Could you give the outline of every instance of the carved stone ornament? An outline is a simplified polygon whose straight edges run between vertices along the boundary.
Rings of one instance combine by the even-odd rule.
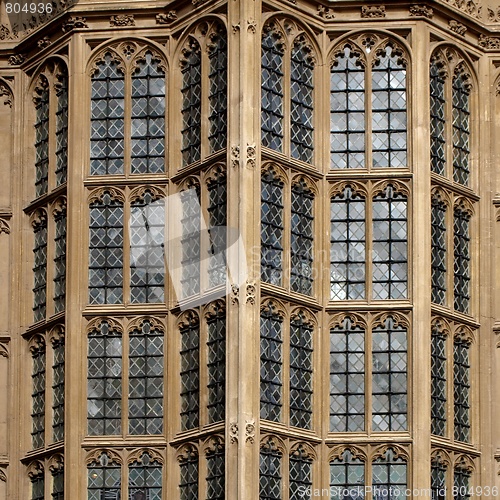
[[[10,234],[10,227],[6,217],[0,217],[0,234],[4,233],[6,234]]]
[[[500,50],[500,37],[496,37],[490,36],[480,35],[478,42],[479,46],[480,46],[486,49],[496,50]]]
[[[62,471],[64,468],[64,459],[63,455],[59,454],[55,454],[50,458],[48,467],[50,471],[53,475],[57,473]]]
[[[432,19],[434,13],[432,8],[424,4],[413,4],[415,5],[410,5],[409,10],[410,17],[411,16],[420,16]]]
[[[239,301],[239,286],[236,284],[232,284],[231,287],[231,291],[230,296],[231,304],[234,305],[238,303]]]
[[[18,36],[16,32],[15,31],[11,31],[8,26],[2,24],[1,26],[0,24],[0,41],[8,40],[12,40],[18,38]]]
[[[240,160],[240,150],[239,146],[231,146],[231,164],[233,168],[235,168],[239,166]]]
[[[488,21],[496,23],[500,22],[500,7],[498,7],[496,13],[493,9],[489,8],[488,9]]]
[[[364,5],[363,7],[362,5],[361,16],[363,18],[384,18],[386,17],[386,13],[385,6],[383,5]]]
[[[482,8],[479,4],[479,0],[442,0],[463,12],[472,16],[480,20],[482,16]]]
[[[32,462],[28,465],[27,469],[27,473],[30,479],[34,480],[39,477],[44,475],[44,469],[43,465],[39,460]]]
[[[8,343],[4,342],[0,342],[0,356],[8,359],[10,357],[9,354]]]
[[[245,442],[247,443],[254,444],[255,440],[255,433],[256,429],[255,424],[255,420],[253,419],[251,420],[247,420],[245,426]]]
[[[9,57],[8,62],[8,64],[14,66],[22,64],[26,59],[26,55],[24,54],[16,54],[18,55],[13,55]]]
[[[0,468],[0,481],[5,482],[7,482],[7,478],[6,474],[4,470]]]
[[[62,24],[62,31],[65,33],[69,32],[75,29],[84,28],[88,28],[87,22],[85,17],[70,17],[67,21]]]
[[[128,14],[122,14],[120,15],[115,15],[111,16],[110,21],[110,26],[113,27],[120,27],[135,26],[135,22],[134,15]]]
[[[449,23],[449,29],[454,32],[461,36],[465,36],[465,34],[467,31],[467,27],[461,23],[458,22],[454,20],[450,20]]]
[[[256,286],[254,281],[247,281],[246,288],[246,303],[248,303],[252,305],[255,305],[256,301]]]
[[[4,105],[8,106],[12,108],[13,100],[12,92],[10,90],[7,85],[4,84],[0,82],[0,96],[1,98],[2,96]]]
[[[230,444],[234,444],[238,442],[238,423],[236,422],[231,422],[229,428],[230,440]]]
[[[51,39],[47,36],[45,36],[37,42],[37,44],[38,48],[42,49],[47,47],[51,45]]]
[[[156,24],[164,25],[169,24],[176,20],[178,18],[177,14],[175,10],[170,10],[170,11],[162,13],[157,14],[156,17]]]
[[[255,144],[247,144],[247,167],[251,169],[254,169],[256,165],[256,148]]]
[[[251,18],[247,20],[247,31],[250,33],[255,34],[257,30],[257,23],[255,19]]]
[[[317,10],[319,18],[320,17],[326,20],[330,20],[335,18],[334,12],[332,8],[323,6],[324,5],[318,5]]]
[[[105,449],[96,449],[91,451],[87,454],[85,462],[88,465],[95,463],[105,467],[111,463],[122,464],[122,460],[119,454],[113,450]]]

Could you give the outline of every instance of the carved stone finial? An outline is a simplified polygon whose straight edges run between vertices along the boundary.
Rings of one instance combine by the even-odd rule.
[[[362,5],[361,16],[363,18],[384,18],[386,17],[386,13],[385,6],[383,5],[364,5],[363,7]]]
[[[432,19],[433,15],[433,9],[424,4],[413,4],[415,5],[410,5],[409,10],[410,17],[411,16],[421,16],[426,17],[430,19]]]
[[[156,15],[156,24],[164,25],[169,24],[176,20],[178,18],[177,14],[175,10],[171,10],[169,11],[164,13],[160,13]]]
[[[460,23],[455,20],[450,20],[449,23],[449,29],[454,32],[461,36],[465,36],[466,30],[467,32],[467,27],[461,23]]]
[[[70,17],[67,21],[63,23],[62,27],[62,31],[65,33],[69,32],[75,29],[82,28],[88,28],[87,22],[85,17]]]
[[[110,21],[110,26],[113,27],[120,27],[135,26],[135,22],[134,15],[128,14],[122,14],[120,15],[115,15],[111,16]]]
[[[332,8],[326,7],[322,5],[318,5],[317,9],[318,13],[318,16],[326,20],[330,20],[335,18],[334,12]]]

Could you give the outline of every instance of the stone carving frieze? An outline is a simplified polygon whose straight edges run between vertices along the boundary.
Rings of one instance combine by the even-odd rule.
[[[410,5],[409,10],[410,17],[411,16],[421,16],[426,17],[430,19],[432,19],[434,12],[432,8],[427,6],[428,5],[420,4],[413,4],[415,5]]]
[[[362,5],[361,16],[363,18],[384,18],[386,17],[386,13],[385,6],[383,5],[364,5],[363,7]]]
[[[164,25],[169,24],[173,22],[178,18],[177,14],[175,10],[170,10],[156,15],[156,23],[159,24]]]
[[[478,19],[482,19],[482,8],[478,0],[440,0],[445,3],[446,3],[467,14]]]
[[[500,23],[500,8],[499,6],[496,10],[496,12],[494,9],[488,8],[487,13],[488,11],[488,20],[489,22]]]
[[[449,23],[449,29],[454,32],[461,36],[465,36],[465,34],[467,31],[467,27],[463,24],[454,20],[450,20]]]
[[[500,50],[500,37],[496,37],[490,36],[480,35],[478,42],[480,46],[486,49],[499,50]]]
[[[332,8],[323,6],[324,5],[318,5],[317,9],[319,17],[320,17],[326,20],[330,20],[335,18],[334,12]]]

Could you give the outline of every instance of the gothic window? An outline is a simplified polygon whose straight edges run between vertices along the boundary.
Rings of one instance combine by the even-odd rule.
[[[61,75],[56,89],[57,99],[57,110],[55,116],[55,142],[56,146],[55,150],[56,162],[55,166],[56,182],[57,186],[61,185],[66,182],[67,178],[68,162],[68,78],[65,72]]]
[[[446,301],[447,279],[447,237],[446,214],[446,204],[437,197],[433,197],[432,201],[431,216],[431,234],[432,256],[432,301],[437,304],[444,305]]]
[[[224,254],[226,249],[227,211],[227,179],[225,174],[219,175],[208,183],[208,211],[209,219],[210,257],[208,273],[209,283],[209,287],[225,284],[226,280],[226,264]]]
[[[468,313],[470,306],[470,263],[471,259],[470,250],[470,214],[457,206],[454,211],[454,309],[463,313]]]
[[[384,191],[374,197],[373,202],[373,250],[372,254],[373,270],[373,298],[378,300],[395,299],[403,299],[407,297],[407,281],[408,277],[407,264],[407,242],[408,237],[407,222],[407,196],[397,192],[392,186],[388,186]]]
[[[165,222],[165,204],[163,199],[157,199],[150,190],[146,190],[143,194],[132,201],[131,206],[129,230],[130,230],[130,294],[132,303],[157,303],[164,302],[164,288],[165,266],[164,258]]]
[[[201,65],[202,57],[200,45],[196,40],[190,38],[189,52],[185,54],[184,65],[182,72],[182,86],[181,90],[182,94],[182,150],[183,164],[187,165],[199,160],[201,157],[201,111],[202,90]]]
[[[31,500],[45,500],[45,484],[43,472],[41,474],[37,475],[31,479]]]
[[[106,53],[102,61],[97,64],[96,69],[92,77],[91,89],[91,125],[90,168],[91,175],[124,174],[124,164],[125,84],[123,69],[110,53]]]
[[[36,117],[35,124],[35,145],[36,157],[35,161],[36,179],[35,181],[36,195],[38,197],[48,192],[49,164],[49,98],[50,94],[49,87],[49,83],[46,77],[41,75],[39,79],[39,83],[35,100]]]
[[[225,374],[226,370],[226,313],[224,309],[216,305],[214,313],[207,318],[208,336],[207,342],[208,356],[207,366],[208,370],[208,379],[207,383],[208,395],[208,417],[209,423],[212,423],[224,420],[225,416],[225,384],[226,378]]]
[[[431,103],[430,108],[431,142],[431,170],[436,173],[441,175],[445,175],[446,169],[446,143],[445,136],[446,122],[445,113],[446,105],[445,82],[445,78],[441,69],[437,63],[433,62],[430,69],[430,99]]]
[[[456,338],[454,342],[453,367],[454,408],[454,436],[457,441],[470,442],[470,431],[471,427],[470,420],[470,391],[471,387],[470,382],[470,376],[469,343]]]
[[[313,289],[313,241],[314,237],[313,230],[313,223],[314,219],[313,215],[314,195],[307,185],[303,180],[291,186],[291,269],[290,286],[292,291],[308,295],[312,295]]]
[[[146,435],[161,434],[163,430],[163,361],[164,356],[163,347],[163,332],[152,325],[150,321],[144,320],[140,326],[133,329],[129,335],[129,392],[128,397],[129,419],[129,433],[136,435]]]
[[[337,432],[350,432],[363,431],[365,427],[365,332],[362,327],[354,324],[350,318],[346,317],[342,323],[330,330],[330,431]]]
[[[403,431],[407,429],[407,332],[405,327],[395,322],[393,318],[389,317],[381,324],[376,325],[372,330],[372,423],[374,431]]]
[[[52,500],[64,500],[64,469],[61,467],[57,467],[52,474],[52,489],[51,496]]]
[[[194,316],[189,316],[180,328],[181,340],[180,362],[181,374],[180,372],[181,389],[181,424],[182,430],[187,430],[199,427],[200,392],[200,327],[198,318]]]
[[[303,492],[312,489],[312,460],[303,447],[300,444],[295,450],[290,453],[289,460],[289,500],[302,500],[307,497]]]
[[[56,212],[54,218],[55,225],[54,252],[54,280],[54,308],[55,314],[65,310],[66,278],[66,228],[67,224],[66,207],[64,206],[61,210]]]
[[[52,340],[53,351],[52,378],[52,393],[53,397],[52,406],[53,415],[52,422],[53,442],[61,441],[64,437],[64,407],[65,375],[65,352],[64,337]]]
[[[365,478],[365,464],[360,458],[347,449],[342,454],[330,461],[330,487],[332,491],[341,492],[347,491],[352,492],[348,497],[340,493],[332,495],[332,499],[339,500],[345,500],[349,499],[356,500],[364,498]]]
[[[283,318],[274,312],[272,304],[261,310],[260,323],[260,416],[263,419],[279,422],[282,416],[283,378],[282,372],[283,368],[283,336],[282,332],[283,326]]]
[[[453,181],[467,186],[469,182],[470,129],[470,112],[469,108],[470,92],[470,87],[467,76],[462,72],[457,72],[452,81],[452,124],[453,130],[452,134],[453,154]]]
[[[366,249],[366,218],[365,197],[357,193],[350,187],[346,187],[342,192],[332,197],[330,207],[330,230],[331,246],[330,263],[331,267],[330,298],[334,300],[354,300],[365,299],[365,289],[366,273],[365,269]]]
[[[87,397],[88,411],[88,435],[112,435],[121,434],[122,372],[122,334],[103,320],[100,325],[92,330],[88,337],[88,393]]]
[[[32,445],[33,449],[43,447],[45,443],[45,421],[46,399],[45,387],[46,379],[46,346],[43,338],[37,337],[30,348],[32,357],[32,372],[31,376],[32,382],[32,392],[31,396],[32,404],[32,411],[31,415],[32,421]]]
[[[131,500],[162,500],[162,465],[155,460],[145,451],[140,458],[129,464],[128,479],[128,498]]]
[[[207,455],[207,476],[206,480],[207,486],[207,500],[225,500],[225,455],[224,448],[220,446],[211,451]]]
[[[106,453],[102,453],[98,460],[91,462],[88,467],[88,500],[120,500],[121,494],[121,466],[115,461],[110,459]]]
[[[199,490],[198,484],[199,474],[198,453],[194,450],[189,450],[182,458],[180,462],[180,482],[179,486],[180,494],[180,500],[198,500]]]
[[[445,493],[446,495],[446,484],[447,468],[446,464],[441,461],[434,458],[431,463],[431,488],[432,494],[431,496],[432,500],[446,500]]]
[[[259,500],[273,500],[282,498],[281,490],[282,474],[282,454],[274,445],[274,444],[270,438],[261,448],[260,452],[259,481]]]
[[[313,327],[300,315],[291,318],[290,327],[290,368],[289,372],[290,376],[290,424],[297,427],[306,428],[311,428],[312,422],[313,375],[313,363],[312,359],[313,355]]]
[[[404,492],[407,487],[407,465],[406,461],[403,457],[399,457],[391,447],[387,451],[373,461],[372,468],[373,486],[377,488],[380,493],[374,495],[374,500],[385,500],[389,498],[392,500],[402,500],[404,497]],[[383,492],[384,490],[389,491],[394,491],[387,497]]]
[[[434,435],[445,436],[446,429],[447,399],[447,372],[446,337],[435,329],[433,329],[431,343],[431,394],[432,410],[431,430]]]
[[[261,82],[262,86],[261,105],[261,138],[263,147],[264,146],[282,153],[283,148],[284,126],[284,55],[283,46],[278,33],[272,30],[268,30],[264,35],[262,39],[261,72],[262,70]]]
[[[47,220],[45,212],[40,211],[33,222],[34,234],[34,245],[33,249],[34,257],[34,265],[33,269],[34,279],[34,289],[33,287],[34,299],[33,310],[35,323],[46,318],[47,294]]]
[[[274,285],[281,286],[283,278],[283,248],[284,226],[283,214],[284,212],[284,195],[283,182],[276,175],[274,171],[271,169],[262,175],[261,186],[261,278],[263,281]]]
[[[471,493],[470,483],[471,473],[467,470],[460,467],[455,467],[454,472],[454,500],[466,500],[472,498]]]
[[[123,222],[124,211],[123,202],[115,198],[108,192],[104,192],[101,197],[93,202],[90,207],[89,281],[89,303],[94,304],[116,304],[122,302],[123,298]]]

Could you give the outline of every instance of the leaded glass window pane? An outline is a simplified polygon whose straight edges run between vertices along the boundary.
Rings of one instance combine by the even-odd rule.
[[[96,70],[92,77],[91,100],[90,169],[91,175],[124,174],[124,101],[125,89],[123,72],[118,62],[114,60],[111,54],[107,53],[102,61],[97,64]]]
[[[164,172],[165,168],[165,74],[158,61],[153,58],[152,54],[148,52],[138,63],[132,77],[131,114],[131,173],[136,174],[155,173]]]
[[[373,485],[374,491],[373,500],[397,500],[406,498],[405,491],[407,487],[407,465],[404,459],[396,456],[392,449],[389,449],[384,455],[374,461],[372,465]],[[387,492],[390,494],[385,494]]]
[[[470,472],[461,468],[455,468],[454,473],[454,485],[456,493],[453,498],[455,500],[466,500],[471,498],[470,489]]]
[[[131,203],[130,224],[130,265],[131,279],[130,286],[132,303],[157,303],[164,302],[164,287],[165,265],[164,257],[165,225],[165,204],[163,199],[155,200],[150,191],[146,191],[141,198],[137,199]]]
[[[312,422],[313,369],[313,329],[311,325],[305,322],[304,318],[299,316],[293,319],[290,324],[290,425],[303,428],[311,428]]]
[[[208,208],[209,220],[210,255],[208,272],[209,284],[210,287],[226,284],[226,266],[225,257],[227,234],[227,179],[225,175],[221,175],[208,184],[208,188],[209,204]]]
[[[46,314],[47,290],[46,291],[47,283],[47,221],[45,217],[41,217],[39,221],[34,226],[34,245],[33,249],[34,257],[34,265],[33,269],[34,281],[34,286],[33,291],[34,295],[33,310],[35,322],[45,319]]]
[[[207,319],[208,333],[207,350],[208,348],[208,363],[207,361],[208,377],[207,385],[208,393],[208,415],[209,423],[212,423],[224,420],[225,416],[226,364],[226,315],[225,310],[217,307],[215,315],[211,316]]]
[[[446,474],[447,470],[446,465],[441,462],[433,461],[431,464],[431,480],[432,500],[446,500]]]
[[[32,382],[32,409],[31,413],[32,421],[32,445],[33,449],[43,447],[45,443],[45,419],[46,397],[45,391],[46,375],[46,357],[45,344],[41,341],[31,349],[32,353],[32,372],[31,376]]]
[[[311,498],[310,495],[303,493],[311,490],[312,486],[312,459],[308,457],[301,445],[299,448],[291,453],[289,460],[289,500],[303,500],[309,498]]]
[[[53,474],[52,491],[51,496],[52,500],[64,500],[64,469],[59,469]]]
[[[431,357],[431,402],[432,400],[431,411],[432,418],[431,425],[432,433],[441,436],[445,436],[446,426],[447,380],[446,372],[447,374],[446,343],[446,337],[436,332],[432,332]]]
[[[331,500],[356,500],[365,498],[365,465],[360,459],[356,457],[348,450],[343,453],[341,458],[337,458],[330,463],[330,488],[332,493]]]
[[[92,331],[88,337],[88,373],[87,377],[88,391],[87,395],[88,415],[88,435],[117,435],[121,433],[122,372],[122,341],[121,334],[117,331],[110,329],[109,324],[103,320],[98,329]]]
[[[405,299],[407,295],[407,281],[408,277],[407,264],[407,240],[408,236],[407,223],[407,197],[395,191],[392,187],[388,186],[385,191],[374,197],[373,204],[373,249],[372,253],[373,271],[373,298],[378,300],[397,299]]]
[[[338,55],[333,64],[330,71],[330,169],[359,168],[365,168],[365,70],[358,56],[352,52],[350,47],[346,47],[343,54]]]
[[[446,293],[447,271],[446,267],[447,247],[446,241],[447,241],[446,233],[447,229],[446,224],[446,205],[441,201],[433,197],[431,212],[431,234],[432,256],[432,301],[437,304],[445,305],[446,297]]]
[[[53,373],[52,389],[53,397],[52,407],[53,413],[52,429],[53,433],[53,441],[56,442],[64,439],[64,404],[65,400],[64,396],[65,386],[65,351],[64,340],[59,340],[53,344],[53,363],[52,367]]]
[[[54,242],[55,246],[54,253],[54,305],[55,313],[59,313],[65,309],[66,281],[66,230],[67,222],[66,209],[55,216],[55,235]]]
[[[470,262],[471,258],[470,253],[470,215],[459,209],[455,209],[454,214],[454,306],[455,310],[465,313],[469,313],[470,295]]]
[[[225,455],[224,448],[221,448],[207,455],[207,476],[206,480],[207,486],[207,500],[225,500]]]
[[[98,463],[94,462],[88,467],[88,485],[87,489],[88,493],[87,500],[120,500],[121,480],[121,468],[119,464],[111,462],[106,454],[103,453]]]
[[[162,500],[162,466],[157,462],[152,460],[146,451],[139,461],[135,461],[129,465],[128,488],[128,495],[130,500]]]
[[[181,371],[180,375],[181,383],[181,424],[182,430],[187,430],[199,427],[199,413],[200,397],[199,390],[200,386],[199,373],[200,362],[199,357],[199,323],[197,319],[191,318],[188,323],[183,326],[180,331],[181,335],[181,346],[180,359]]]
[[[68,156],[68,78],[65,73],[58,81],[56,121],[55,134],[56,150],[55,148],[56,164],[55,172],[56,176],[56,185],[58,186],[66,182],[67,178]]]
[[[304,182],[302,181],[293,185],[291,191],[291,287],[292,291],[308,295],[312,295],[313,287],[313,273],[312,269],[313,259],[313,224],[314,220],[313,213],[314,195]]]
[[[470,372],[469,345],[463,341],[455,340],[454,345],[453,385],[454,387],[454,436],[456,441],[469,442],[470,438],[470,391],[471,387],[470,382]]]
[[[43,474],[38,476],[31,481],[31,499],[34,500],[45,500],[45,495],[44,493],[45,483],[44,479]]]
[[[273,312],[272,305],[261,311],[260,322],[260,415],[262,419],[278,422],[281,420],[282,398],[282,387],[283,383],[282,376],[283,355],[282,351],[283,347],[283,339],[282,335],[283,321],[279,315]]]
[[[306,47],[304,39],[295,42],[291,52],[291,111],[291,156],[306,162],[311,162],[313,158],[313,134],[314,130],[313,117],[313,94],[314,90],[313,79],[313,65],[310,50]]]
[[[189,453],[180,463],[180,483],[179,487],[180,491],[180,500],[198,500],[198,487],[199,473],[198,456],[194,453]]]
[[[129,393],[128,397],[129,425],[129,433],[136,435],[146,435],[161,434],[163,430],[163,355],[163,349],[164,341],[162,332],[154,328],[149,321],[145,320],[141,325],[130,332],[129,341]]]
[[[446,161],[446,156],[445,125],[446,121],[445,116],[445,81],[441,71],[437,64],[433,63],[430,69],[430,114],[431,136],[431,168],[433,172],[441,175],[445,175]]]
[[[365,198],[353,192],[348,186],[344,191],[331,199],[330,210],[331,237],[330,258],[331,273],[330,284],[330,299],[335,300],[357,300],[365,298],[365,292],[366,270],[365,266],[366,254],[366,229]]]
[[[284,122],[283,99],[284,86],[283,59],[284,55],[282,43],[279,34],[270,29],[263,37],[262,41],[261,70],[262,71],[261,80],[262,91],[261,96],[261,134],[262,146],[281,152],[283,148],[283,132]]]
[[[276,500],[282,498],[281,490],[282,474],[281,468],[282,456],[280,452],[275,447],[272,442],[267,442],[262,449],[261,447],[260,455],[259,478],[259,500]]]
[[[40,78],[41,90],[37,96],[36,105],[35,138],[35,173],[36,177],[35,184],[35,192],[37,197],[47,193],[48,187],[49,153],[49,92],[48,83],[43,74]]]
[[[122,302],[123,298],[123,204],[118,200],[112,199],[109,193],[105,192],[100,199],[90,205],[90,234],[89,257],[89,304],[116,304]]]
[[[407,107],[406,84],[406,69],[403,61],[391,46],[386,46],[385,54],[379,57],[372,69],[372,133],[373,167],[378,168],[390,167],[395,168],[407,167]]]
[[[392,318],[388,318],[384,323],[373,328],[372,337],[372,425],[373,431],[403,431],[407,429],[407,330],[401,325],[397,325]]]
[[[330,330],[330,432],[350,432],[363,431],[365,426],[365,332],[362,327],[353,325],[350,318],[346,318],[342,324]]]
[[[452,85],[452,115],[453,137],[453,178],[455,182],[468,186],[469,180],[470,168],[469,164],[470,146],[470,90],[467,78],[464,74],[458,74],[453,78]]]
[[[184,66],[182,71],[183,81],[181,90],[182,94],[182,150],[183,164],[186,165],[193,163],[201,158],[201,50],[197,41],[191,39],[188,51],[185,55]]]
[[[284,228],[283,213],[284,209],[283,200],[283,182],[276,176],[275,172],[271,170],[262,175],[261,186],[261,279],[265,282],[275,285],[281,286],[283,274],[283,238]]]
[[[227,44],[226,33],[221,29],[213,43],[209,56],[210,63],[209,76],[209,97],[210,111],[209,118],[210,128],[209,135],[210,151],[215,152],[226,147],[227,143]]]

